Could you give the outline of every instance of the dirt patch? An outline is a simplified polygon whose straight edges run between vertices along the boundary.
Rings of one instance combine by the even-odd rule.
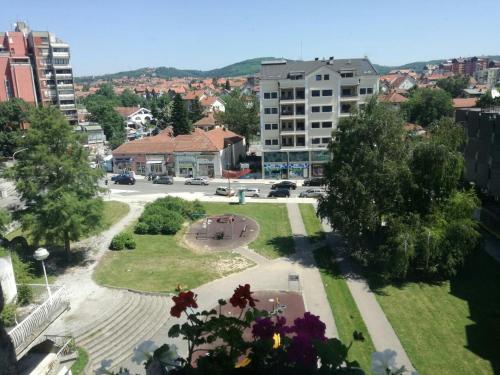
[[[189,247],[195,250],[233,250],[248,244],[256,239],[259,232],[259,224],[254,220],[245,216],[229,214],[224,215],[212,216],[195,222],[190,225],[184,236],[184,243]]]
[[[235,256],[237,257],[223,259],[219,259],[215,265],[218,274],[224,276],[234,272],[238,272],[243,270],[253,265],[254,263],[248,259],[242,256]]]

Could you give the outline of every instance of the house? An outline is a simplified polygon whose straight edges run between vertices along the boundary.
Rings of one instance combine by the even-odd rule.
[[[113,156],[113,170],[116,174],[122,171],[133,171],[140,175],[146,175],[150,173],[167,174],[174,175],[174,162],[173,158],[174,144],[174,140],[169,131],[162,131],[158,135],[151,137],[147,137],[122,144],[112,152]]]
[[[211,96],[213,97],[208,97],[201,100],[200,99],[201,104],[205,111],[206,112],[224,112],[225,110],[225,103],[219,98],[215,96]]]
[[[245,155],[246,151],[245,138],[235,133],[224,128],[216,128],[206,132],[196,128],[191,134],[175,136],[174,156],[175,160],[175,175],[184,177],[195,176],[222,177],[224,169],[233,169],[236,165]]]
[[[132,128],[140,127],[153,120],[152,112],[148,109],[139,107],[115,107],[115,109],[121,116],[125,118],[128,127],[134,127]]]
[[[75,130],[83,135],[85,147],[89,150],[91,154],[96,155],[104,155],[106,139],[106,137],[102,128],[99,124],[91,122],[84,122],[74,126]]]
[[[392,107],[395,109],[399,109],[400,108],[402,103],[406,102],[409,99],[395,91],[391,91],[391,92],[379,96],[379,101],[384,103],[388,103]]]
[[[470,97],[472,98],[454,98],[453,101],[453,106],[455,110],[459,109],[476,107],[478,98]]]
[[[214,114],[210,111],[206,116],[202,118],[193,124],[193,127],[196,128],[200,129],[204,131],[208,131],[218,127],[214,118]]]
[[[416,78],[410,75],[406,74],[395,73],[391,73],[380,77],[382,91],[384,92],[392,90],[403,90],[407,91],[416,86],[417,82]]]

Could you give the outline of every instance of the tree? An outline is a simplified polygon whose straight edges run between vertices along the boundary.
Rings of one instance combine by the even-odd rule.
[[[2,321],[0,319],[0,362],[2,365],[0,368],[0,375],[16,375],[20,372],[18,372],[16,356],[14,345],[13,345],[9,335],[3,325]],[[2,312],[5,306],[5,302],[1,285],[0,283],[0,313]]]
[[[63,244],[68,258],[70,255],[70,242],[75,241],[90,233],[99,226],[102,220],[103,202],[97,195],[99,188],[97,182],[103,172],[99,169],[91,169],[88,160],[88,153],[81,144],[78,136],[58,109],[51,107],[37,109],[29,118],[30,126],[20,145],[27,149],[15,159],[17,163],[6,172],[7,177],[15,181],[16,188],[27,207],[21,214],[22,229],[29,230],[36,242],[43,240],[50,244]]]
[[[189,113],[189,117],[192,123],[193,123],[203,118],[203,108],[197,96],[195,99],[192,103],[191,108]]]
[[[215,117],[217,123],[227,126],[229,130],[233,131],[245,137],[247,148],[249,147],[252,137],[257,134],[259,127],[259,104],[255,95],[242,95],[239,90],[233,90],[230,94],[225,96],[225,112],[216,112]]]
[[[5,233],[11,221],[11,217],[9,213],[4,209],[0,208],[0,236],[3,236]]]
[[[95,94],[99,96],[102,96],[108,99],[116,99],[116,95],[114,92],[113,87],[111,83],[104,83],[102,84],[101,84]]]
[[[180,94],[176,94],[173,101],[173,105],[172,109],[171,120],[173,128],[174,136],[182,134],[190,134],[192,130],[191,124],[189,120],[187,110],[184,102]]]
[[[104,133],[112,149],[116,148],[124,142],[126,138],[124,121],[123,117],[116,111],[111,103],[106,101],[104,102],[95,102],[87,107],[90,113],[90,120],[99,124],[102,126]]]
[[[32,108],[25,102],[21,99],[13,98],[8,101],[2,102],[0,104],[0,154],[4,156],[11,157],[16,150],[21,134],[21,126],[23,122],[25,122],[29,113]]]
[[[463,90],[468,86],[469,82],[469,77],[465,76],[454,76],[443,79],[437,80],[437,86],[449,93],[454,99],[463,95]]]
[[[493,98],[492,95],[491,90],[488,90],[487,92],[482,95],[479,99],[477,103],[477,106],[481,108],[486,108],[494,106],[500,106],[500,97]]]
[[[232,90],[231,89],[230,83],[228,79],[226,79],[225,84],[225,89],[228,91]]]
[[[403,104],[402,108],[406,115],[408,121],[417,123],[425,127],[430,125],[433,122],[447,116],[452,116],[453,110],[452,100],[450,94],[442,90],[438,90],[426,88],[422,89],[419,88],[412,91],[408,101]]]
[[[118,97],[120,101],[122,106],[129,107],[135,107],[142,104],[143,102],[143,98],[133,92],[129,89],[125,89]]]

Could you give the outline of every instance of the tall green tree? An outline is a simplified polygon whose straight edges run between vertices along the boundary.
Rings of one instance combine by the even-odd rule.
[[[111,102],[101,102],[97,103],[92,103],[88,108],[89,112],[91,113],[90,120],[99,124],[102,126],[105,136],[111,147],[113,149],[122,144],[125,140],[126,135],[125,128],[124,119],[114,108]]]
[[[252,137],[256,135],[259,129],[259,104],[255,95],[242,95],[239,90],[234,90],[229,95],[224,96],[225,107],[225,111],[216,113],[215,118],[218,123],[227,127],[228,129],[245,137],[247,148],[249,147]]]
[[[11,157],[16,150],[21,136],[21,124],[26,121],[32,107],[21,99],[15,98],[10,99],[10,100],[0,103],[0,153],[2,156]]]
[[[437,80],[437,86],[449,93],[453,98],[461,97],[463,94],[463,90],[468,86],[470,79],[466,76],[454,76],[443,79]]]
[[[482,95],[481,96],[477,102],[477,106],[481,108],[486,108],[494,106],[500,106],[500,97],[494,98],[492,96],[491,90],[488,90],[487,92]]]
[[[232,90],[231,89],[230,83],[228,79],[226,79],[225,84],[225,89],[228,91]]]
[[[133,92],[129,89],[125,89],[118,97],[120,101],[122,106],[129,107],[135,107],[143,104],[144,101],[143,98]]]
[[[417,123],[425,127],[429,126],[433,122],[443,117],[452,116],[453,114],[453,110],[452,99],[449,93],[443,90],[438,90],[426,88],[417,88],[419,89],[412,90],[409,97],[409,100],[402,104],[402,108],[406,116],[408,121]]]
[[[97,183],[102,174],[101,169],[92,169],[89,164],[88,153],[81,144],[78,136],[57,108],[38,108],[29,118],[30,126],[20,145],[27,149],[19,155],[14,166],[7,171],[6,175],[15,182],[16,188],[27,207],[21,214],[22,229],[29,230],[36,242],[43,240],[49,244],[63,244],[69,258],[71,248],[70,243],[90,233],[101,224],[103,210],[103,201],[97,196],[99,188]]]
[[[198,97],[196,97],[194,101],[192,103],[189,114],[189,117],[192,123],[193,123],[203,118],[203,108],[200,102]]]
[[[172,111],[170,119],[173,127],[174,136],[185,134],[190,134],[192,130],[191,122],[190,123],[186,106],[180,94],[176,94],[173,101]]]

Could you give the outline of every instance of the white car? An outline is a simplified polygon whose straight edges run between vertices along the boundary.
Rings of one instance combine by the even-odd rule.
[[[185,184],[188,185],[209,185],[209,180],[203,177],[193,177],[195,178],[190,178],[186,179]]]
[[[315,198],[319,198],[325,195],[325,191],[321,189],[317,188],[310,188],[300,193],[299,196],[300,197]]]
[[[225,187],[219,186],[221,187],[217,187],[216,190],[215,194],[218,195],[229,196],[233,196],[235,195],[235,191],[232,189],[227,188],[229,187]]]
[[[260,189],[256,188],[245,188],[245,193],[244,193],[246,197],[252,197],[256,198],[260,197]]]

